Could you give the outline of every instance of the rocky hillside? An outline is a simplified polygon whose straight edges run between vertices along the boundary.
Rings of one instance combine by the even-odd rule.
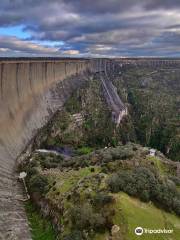
[[[97,74],[87,82],[86,86],[85,86],[74,93],[70,99],[66,103],[63,110],[56,113],[52,119],[47,126],[42,129],[36,139],[35,144],[35,148],[50,148],[56,146],[58,147],[66,145],[75,148],[80,148],[84,147],[97,148],[108,146],[116,146],[120,142],[125,143],[129,141],[136,141],[136,138],[133,123],[130,115],[125,116],[122,120],[120,125],[117,127],[116,123],[113,119],[112,112],[108,106],[105,98],[103,89],[103,85],[100,79],[102,77]]]
[[[170,162],[164,155],[159,152],[153,157],[149,155],[149,149],[136,144],[129,143],[125,145],[121,145],[104,149],[100,149],[84,155],[77,154],[72,157],[67,158],[61,154],[45,152],[35,152],[20,166],[21,170],[28,173],[26,180],[31,197],[40,210],[44,217],[50,218],[57,232],[59,239],[69,240],[98,239],[118,240],[127,239],[138,239],[133,230],[138,226],[146,228],[165,228],[174,230],[171,239],[177,240],[180,230],[179,226],[180,222],[178,216],[180,216],[180,191],[179,193],[180,180],[177,176],[177,166],[174,162]],[[157,239],[164,239],[164,235]]]
[[[49,239],[78,240],[105,240],[121,240],[138,239],[133,230],[138,226],[150,229],[174,229],[171,235],[160,234],[157,239],[168,239],[177,240],[180,232],[180,192],[179,163],[173,160],[179,161],[179,117],[178,74],[176,69],[156,69],[132,67],[128,69],[123,67],[118,69],[108,78],[116,88],[112,87],[120,97],[123,105],[128,109],[128,114],[123,117],[119,125],[114,121],[111,107],[107,101],[101,79],[102,75],[96,74],[80,89],[75,92],[69,99],[62,110],[57,112],[46,126],[41,129],[32,143],[30,154],[25,153],[27,159],[20,163],[19,170],[27,172],[26,182],[33,201],[44,217],[50,220],[56,232],[52,232],[51,227],[48,233]],[[154,156],[150,155],[150,147],[161,150],[163,153],[157,150]],[[151,236],[147,234],[142,239],[154,240],[154,235]],[[34,240],[39,239],[36,230]]]
[[[129,105],[129,112],[133,121],[133,125],[135,129],[136,137],[139,143],[158,149],[161,151],[173,160],[180,161],[180,94],[180,70],[177,68],[171,68],[133,67],[125,68],[125,66],[113,80],[123,101]]]
[[[132,67],[130,68],[121,68],[116,72],[111,75],[108,79],[113,82],[122,101],[126,106],[128,110],[128,115],[124,116],[118,128],[113,120],[112,111],[107,104],[100,75],[96,75],[82,88],[75,92],[66,104],[64,110],[56,114],[43,133],[43,143],[40,147],[47,147],[57,145],[72,144],[77,147],[85,146],[96,147],[104,147],[108,145],[115,145],[119,142],[125,143],[131,141],[160,150],[162,152],[171,159],[175,161],[180,161],[180,124],[179,126],[180,119],[179,104],[180,106],[179,91],[179,69],[160,69],[148,68]]]

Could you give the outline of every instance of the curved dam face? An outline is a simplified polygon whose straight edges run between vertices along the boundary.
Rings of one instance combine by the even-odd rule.
[[[36,61],[0,62],[0,129],[0,162],[7,158],[12,159],[19,154],[22,149],[31,138],[35,130],[42,126],[48,116],[51,105],[48,101],[52,100],[46,96],[49,89],[58,82],[64,83],[64,80],[71,77],[84,72],[88,70],[89,64],[87,60],[71,61],[57,61],[53,62],[43,61]]]
[[[51,60],[45,59],[38,60],[34,59],[26,60],[19,59],[5,60],[1,59],[0,62],[0,239],[24,240],[31,239],[26,217],[21,199],[22,199],[21,187],[18,184],[15,172],[15,163],[18,156],[36,133],[39,128],[43,126],[57,109],[61,107],[73,91],[87,80],[87,76],[93,72],[98,71],[99,66],[97,60],[76,59],[58,60]]]

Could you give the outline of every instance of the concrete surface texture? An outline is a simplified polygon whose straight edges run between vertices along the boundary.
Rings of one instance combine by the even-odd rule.
[[[0,63],[0,239],[6,240],[10,239],[15,240],[21,240],[31,239],[26,217],[21,200],[23,197],[20,186],[16,179],[15,168],[15,163],[18,156],[36,133],[38,129],[44,125],[55,111],[63,105],[65,101],[74,89],[80,86],[87,78],[87,73],[93,70],[93,63],[87,60],[60,60],[56,61],[44,60],[15,60],[17,61],[11,60],[1,60]]]

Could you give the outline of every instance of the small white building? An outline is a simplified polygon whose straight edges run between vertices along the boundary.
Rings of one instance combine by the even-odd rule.
[[[150,149],[149,152],[150,157],[151,156],[155,156],[156,154],[156,150],[154,149]]]

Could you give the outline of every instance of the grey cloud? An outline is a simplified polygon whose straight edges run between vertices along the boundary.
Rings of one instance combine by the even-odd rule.
[[[4,37],[0,36],[0,45],[1,51],[4,51],[9,50],[7,51],[13,50],[18,52],[22,52],[33,53],[53,54],[58,52],[58,49],[56,48],[52,48],[44,46],[42,46],[39,44],[34,43],[18,39],[19,38],[13,37]]]
[[[180,7],[180,1],[178,0],[149,0],[151,1],[147,1],[146,6],[147,9],[155,9],[159,8],[164,9],[170,9]]]
[[[178,45],[179,39],[178,34],[171,35],[171,31],[177,31],[180,25],[180,15],[177,10],[180,9],[180,1],[174,0],[121,0],[97,0],[92,2],[92,0],[1,0],[0,5],[0,26],[24,25],[24,31],[29,31],[31,37],[26,39],[26,43],[22,40],[22,46],[14,44],[10,41],[7,43],[0,41],[0,48],[5,49],[5,45],[8,44],[7,48],[16,51],[26,51],[30,53],[39,52],[39,54],[52,51],[51,47],[45,47],[40,50],[31,48],[29,44],[33,41],[63,41],[62,51],[72,51],[73,54],[79,50],[82,54],[131,54],[145,54],[154,51],[155,53],[159,50],[162,54],[163,50],[167,53],[167,49],[172,45],[176,47],[177,51],[171,48],[173,53],[179,51]]]
[[[6,37],[0,36],[0,56],[14,55],[19,56],[26,56],[30,55],[37,56],[41,55],[42,56],[66,56],[79,55],[79,51],[74,49],[68,49],[62,48],[61,50],[58,46],[56,47],[51,47],[42,45],[32,42],[24,40],[22,40],[16,37]]]

